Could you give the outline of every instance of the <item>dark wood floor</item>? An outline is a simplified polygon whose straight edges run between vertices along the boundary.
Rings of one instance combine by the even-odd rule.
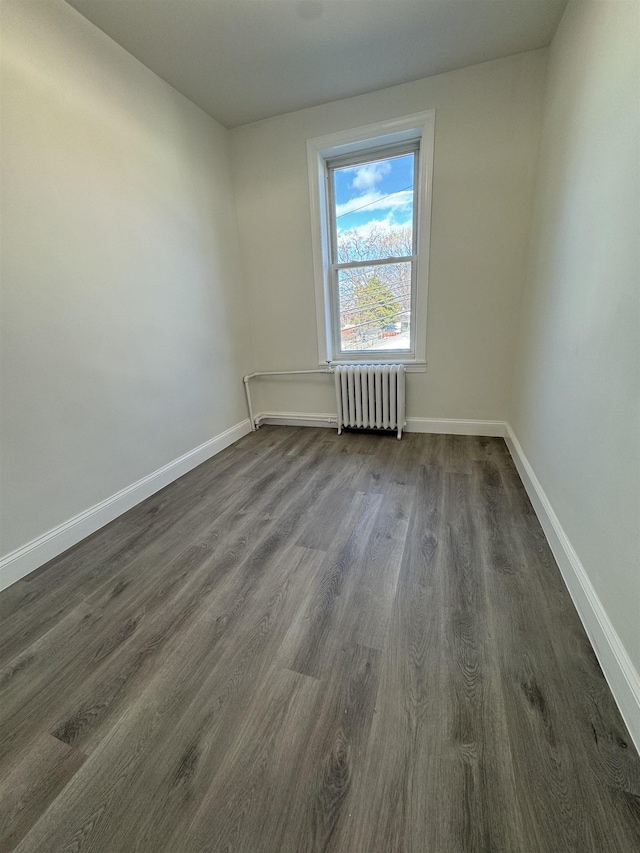
[[[497,851],[508,853],[628,853],[640,850],[640,764],[502,439],[405,434],[401,442],[385,436],[264,426],[0,595],[2,726],[0,732],[0,850],[189,853],[193,851],[340,851],[344,853],[433,853]]]

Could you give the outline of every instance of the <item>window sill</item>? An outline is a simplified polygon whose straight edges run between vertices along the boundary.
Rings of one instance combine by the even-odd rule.
[[[319,367],[334,367],[338,365],[345,364],[369,365],[374,364],[391,364],[398,365],[402,364],[405,368],[405,372],[410,373],[419,373],[426,372],[427,368],[427,361],[418,360],[386,359],[382,357],[378,360],[361,360],[356,357],[353,360],[343,359],[327,362],[319,362]]]

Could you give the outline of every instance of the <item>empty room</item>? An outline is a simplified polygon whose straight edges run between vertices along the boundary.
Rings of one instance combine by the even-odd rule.
[[[0,853],[639,853],[640,841],[640,0],[0,0],[0,239]]]

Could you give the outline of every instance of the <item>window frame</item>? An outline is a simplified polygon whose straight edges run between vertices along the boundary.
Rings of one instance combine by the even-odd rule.
[[[314,269],[319,364],[353,362],[359,363],[384,362],[405,365],[408,371],[424,371],[426,367],[426,326],[435,117],[435,109],[425,112],[307,140]],[[414,254],[396,262],[412,261],[412,281],[411,350],[340,351],[340,334],[336,287],[336,265],[333,261],[334,241],[329,169],[342,161],[346,164],[354,158],[361,156],[366,160],[369,154],[373,160],[377,151],[410,144],[418,142],[417,175],[414,179]],[[376,262],[362,262],[362,266],[375,266]]]

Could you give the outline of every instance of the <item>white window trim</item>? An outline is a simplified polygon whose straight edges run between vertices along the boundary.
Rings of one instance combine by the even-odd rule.
[[[319,365],[333,363],[329,277],[330,256],[327,199],[326,160],[333,157],[397,142],[420,139],[420,153],[418,179],[419,190],[418,227],[418,257],[416,277],[416,294],[415,315],[411,322],[416,324],[415,354],[410,357],[373,353],[369,359],[356,352],[352,357],[341,353],[339,361],[385,361],[405,364],[408,371],[424,371],[426,367],[427,300],[428,284],[435,119],[435,109],[424,112],[308,140],[307,144],[317,327]]]

